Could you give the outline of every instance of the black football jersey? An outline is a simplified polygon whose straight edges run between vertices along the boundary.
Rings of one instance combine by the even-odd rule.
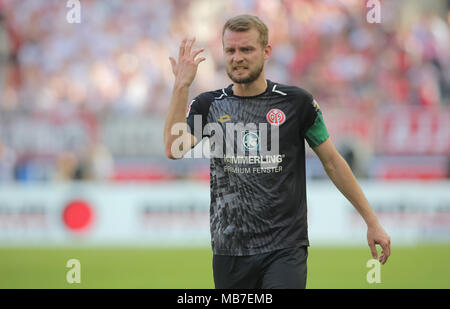
[[[200,94],[189,104],[187,115],[188,130],[199,139],[210,138],[210,186],[211,190],[210,219],[211,242],[213,253],[217,255],[252,255],[300,245],[308,245],[305,163],[305,139],[311,147],[318,146],[329,137],[319,106],[310,93],[301,88],[274,83],[267,79],[267,89],[261,95],[241,97],[233,94],[232,85],[225,88]]]

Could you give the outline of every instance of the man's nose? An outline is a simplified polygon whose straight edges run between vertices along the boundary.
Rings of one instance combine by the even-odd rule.
[[[233,56],[233,62],[239,63],[243,61],[243,56],[241,52],[240,51],[236,51]]]

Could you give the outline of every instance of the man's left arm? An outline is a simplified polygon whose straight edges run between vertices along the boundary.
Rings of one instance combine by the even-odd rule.
[[[367,233],[368,244],[371,250],[373,258],[377,259],[378,256],[375,244],[379,244],[382,248],[382,253],[379,260],[383,265],[390,255],[390,238],[378,221],[378,220],[348,164],[339,153],[334,146],[330,138],[327,138],[324,142],[317,146],[312,148],[321,161],[327,174],[338,189],[350,202],[360,214],[366,223],[368,228]]]

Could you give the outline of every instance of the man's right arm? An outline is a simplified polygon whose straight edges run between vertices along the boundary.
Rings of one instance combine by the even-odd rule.
[[[204,49],[197,49],[191,53],[191,49],[195,39],[188,40],[184,39],[181,44],[178,57],[178,61],[171,57],[169,58],[172,66],[172,69],[175,79],[172,96],[168,112],[166,118],[164,130],[164,140],[166,156],[171,159],[180,159],[193,147],[199,142],[192,134],[188,133],[186,119],[186,108],[189,92],[189,88],[195,77],[197,69],[199,63],[206,59],[203,57],[195,59],[198,54]]]
[[[173,90],[172,97],[168,113],[166,119],[164,131],[164,140],[166,156],[171,159],[180,159],[193,147],[198,143],[197,139],[192,134],[188,133],[186,119],[186,104],[188,99],[189,87],[185,86],[175,86]]]

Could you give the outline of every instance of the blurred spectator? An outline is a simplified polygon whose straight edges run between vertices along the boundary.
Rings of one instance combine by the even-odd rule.
[[[16,156],[14,150],[8,147],[0,141],[0,183],[5,182],[10,182],[14,180],[14,172],[16,161]]]
[[[86,153],[81,155],[71,152],[63,152],[57,159],[57,168],[56,173],[54,176],[54,180],[59,181],[84,180],[89,181],[107,181],[112,178],[114,171],[114,164],[113,159],[107,148],[103,144],[96,143],[91,146]]]
[[[56,173],[54,176],[54,180],[58,181],[63,182],[74,180],[81,180],[85,179],[86,172],[84,167],[80,161],[74,153],[68,152],[63,152],[57,159],[57,168]]]
[[[198,44],[207,47],[209,63],[199,73],[199,79],[208,83],[196,83],[197,91],[223,86],[227,81],[223,70],[220,37],[215,35],[221,31],[222,21],[229,16],[247,11],[260,15],[269,25],[274,54],[267,68],[273,79],[306,86],[326,105],[359,108],[375,107],[381,104],[394,104],[433,105],[448,104],[450,77],[449,48],[450,44],[449,27],[445,20],[434,13],[422,13],[407,14],[408,10],[402,10],[408,3],[400,0],[382,12],[393,10],[380,24],[367,24],[360,1],[347,1],[345,6],[336,2],[259,0],[247,1],[173,1],[154,0],[150,2],[139,0],[128,3],[117,1],[82,1],[82,24],[69,24],[65,19],[67,8],[56,0],[30,2],[5,0],[5,11],[12,28],[20,35],[19,61],[23,82],[19,90],[19,107],[48,110],[66,100],[76,105],[85,105],[89,110],[98,115],[108,112],[125,113],[166,113],[172,78],[167,57],[175,52],[182,35],[198,35]]]
[[[364,1],[258,0],[199,0],[105,1],[83,0],[81,4],[81,24],[69,24],[66,20],[67,9],[63,0],[41,0],[31,1],[0,0],[0,5],[17,58],[14,69],[7,79],[0,64],[0,90],[3,79],[7,88],[0,92],[0,111],[5,110],[30,113],[51,113],[59,110],[88,113],[98,121],[111,114],[127,117],[139,115],[159,115],[163,118],[167,110],[173,79],[167,56],[176,54],[178,45],[184,36],[197,36],[197,45],[205,47],[207,60],[200,68],[190,96],[203,91],[222,87],[230,83],[225,74],[222,57],[221,27],[228,17],[247,12],[258,15],[268,24],[273,53],[267,65],[268,78],[284,83],[297,85],[310,91],[325,109],[344,108],[371,112],[391,106],[439,108],[450,105],[450,41],[449,18],[436,12],[421,10],[416,1],[402,1],[382,2],[382,24],[369,24],[365,19]],[[96,163],[92,169],[96,179],[107,179],[114,162],[105,146],[100,146],[93,158]],[[80,169],[73,175],[77,159],[68,154],[60,154],[58,178],[82,177]],[[0,59],[6,48],[5,28],[0,20]],[[85,145],[84,152],[89,152],[89,146]]]
[[[4,22],[4,18],[2,13],[0,9],[0,94],[2,93],[3,93],[4,85],[6,81],[6,71],[9,58],[10,54],[9,41],[9,36]],[[0,95],[0,99],[1,99],[1,95]]]
[[[96,143],[92,145],[88,154],[87,163],[88,168],[89,172],[89,179],[96,181],[106,181],[110,180],[113,176],[114,172],[114,162],[113,158],[108,149],[104,145],[99,143]]]

